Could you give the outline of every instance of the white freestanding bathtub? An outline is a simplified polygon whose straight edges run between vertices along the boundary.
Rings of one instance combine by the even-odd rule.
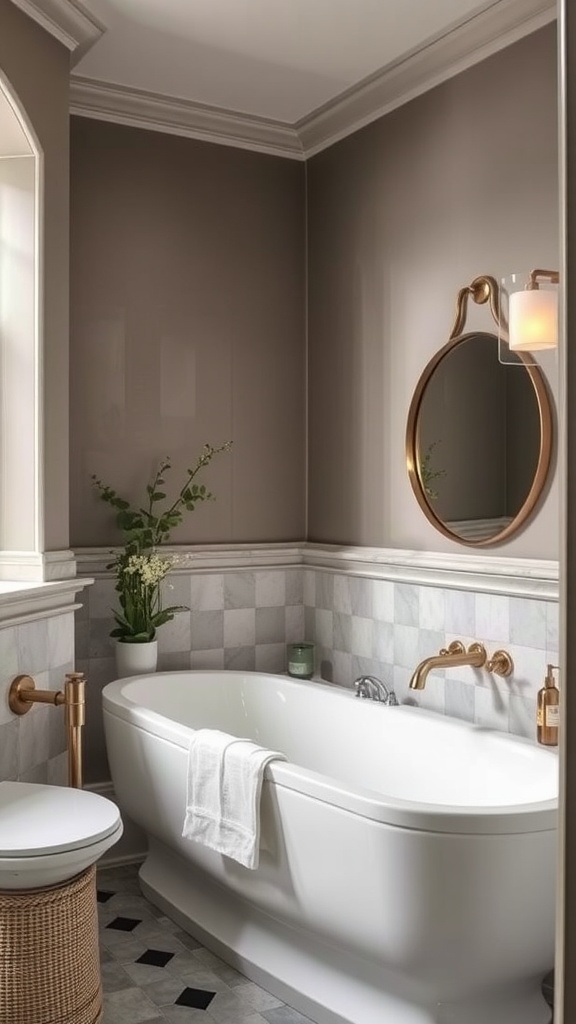
[[[103,689],[105,731],[114,786],[121,809],[147,832],[150,852],[139,873],[144,893],[184,927],[246,974],[321,1024],[548,1024],[550,1014],[540,994],[541,977],[553,966],[557,795],[557,759],[554,753],[523,740],[408,706],[388,707],[363,699],[340,687],[255,673],[198,671],[166,673],[115,681]],[[181,836],[186,800],[187,751],[194,728],[217,728],[287,754],[288,762],[276,761],[267,766],[262,796],[262,841],[259,867],[254,872]]]

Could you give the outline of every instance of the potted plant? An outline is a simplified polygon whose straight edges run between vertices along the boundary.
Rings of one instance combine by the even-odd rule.
[[[159,556],[158,549],[169,541],[172,530],[181,523],[186,512],[192,512],[198,503],[213,499],[214,495],[195,479],[219,453],[230,450],[232,441],[217,447],[205,444],[193,467],[188,469],[185,481],[174,500],[170,501],[164,488],[166,475],[172,468],[170,458],[162,460],[151,483],[147,485],[145,505],[137,508],[94,475],[92,481],[102,500],[116,510],[116,525],[123,535],[124,545],[107,568],[114,571],[119,608],[113,609],[115,625],[110,634],[117,642],[115,650],[119,675],[155,670],[157,661],[157,630],[178,612],[187,610],[186,606],[162,607],[162,583],[174,564],[174,556]]]

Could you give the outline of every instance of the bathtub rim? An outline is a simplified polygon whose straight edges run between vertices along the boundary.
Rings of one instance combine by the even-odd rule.
[[[288,761],[275,761],[266,766],[264,780],[280,787],[291,789],[342,808],[360,816],[395,827],[434,833],[493,835],[526,833],[557,830],[558,798],[519,804],[474,806],[425,803],[392,797],[368,788],[353,787],[347,783]],[[202,670],[184,669],[120,678],[106,684],[102,691],[103,711],[105,730],[117,719],[144,733],[178,748],[186,755],[192,728],[135,702],[123,693],[126,684],[188,676],[228,676],[274,678],[302,687],[331,688],[353,697],[349,688],[323,682],[299,680],[273,673],[226,670]],[[401,705],[399,709],[376,706],[374,710],[392,714],[402,709],[425,718],[460,721],[432,711],[409,705]],[[528,739],[510,735],[512,742],[535,747]],[[539,753],[553,757],[555,752],[539,749]],[[508,737],[505,733],[489,730],[494,735]],[[476,729],[482,728],[465,721],[466,726]]]

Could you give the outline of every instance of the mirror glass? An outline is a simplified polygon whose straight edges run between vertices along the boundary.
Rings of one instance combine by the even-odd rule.
[[[542,374],[521,355],[505,354],[513,365],[499,362],[498,338],[492,334],[478,332],[461,335],[453,339],[433,357],[420,378],[410,408],[407,436],[408,471],[416,497],[429,520],[445,535],[469,545],[494,544],[507,538],[527,520],[542,490],[550,461],[551,437],[551,413],[548,395]]]

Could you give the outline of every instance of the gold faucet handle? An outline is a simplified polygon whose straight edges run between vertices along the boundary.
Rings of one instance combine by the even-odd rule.
[[[449,644],[448,648],[443,648],[439,651],[439,655],[444,657],[445,656],[457,654],[461,654],[465,652],[465,647],[462,641],[454,640]]]
[[[514,672],[514,665],[513,660],[507,651],[501,649],[494,652],[493,656],[486,662],[486,669],[490,672],[503,677],[508,677]]]

